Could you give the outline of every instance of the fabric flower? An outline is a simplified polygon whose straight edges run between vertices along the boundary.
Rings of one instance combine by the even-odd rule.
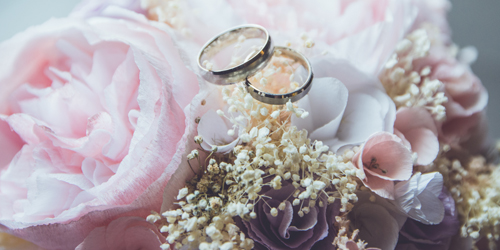
[[[0,222],[8,232],[37,244],[46,249],[74,249],[93,228],[105,225],[123,214],[145,217],[152,210],[160,210],[160,197],[164,187],[181,162],[187,139],[186,131],[193,131],[194,118],[183,111],[198,91],[198,83],[194,74],[186,68],[167,33],[150,26],[142,15],[114,8],[115,15],[121,15],[120,19],[96,17],[85,20],[55,19],[27,31],[0,45],[1,64],[0,81],[0,136],[0,148],[10,148],[0,155],[1,170],[0,177]]]
[[[92,230],[82,243],[77,246],[76,250],[96,250],[119,249],[128,249],[132,250],[139,249],[160,249],[160,245],[165,242],[165,237],[160,233],[155,225],[148,222],[143,218],[137,217],[120,217],[110,223],[106,226],[99,227]]]
[[[298,106],[311,113],[306,119],[292,117],[292,124],[299,128],[308,130],[311,139],[323,141],[334,152],[345,146],[358,145],[366,141],[368,137],[374,133],[382,131],[393,132],[395,116],[395,105],[385,91],[378,80],[361,72],[346,61],[327,57],[312,61],[314,72],[316,78],[308,95],[298,102]],[[328,80],[319,77],[331,78]]]
[[[333,223],[335,216],[339,214],[340,204],[337,202],[328,206],[321,207],[318,205],[311,207],[310,212],[301,217],[297,214],[299,210],[299,206],[292,206],[293,197],[289,195],[295,191],[294,186],[287,182],[278,190],[270,189],[267,191],[264,190],[262,194],[270,198],[266,202],[260,201],[255,205],[255,211],[258,217],[249,221],[242,221],[244,228],[247,232],[248,237],[252,238],[256,244],[256,248],[279,249],[311,249],[316,242],[323,240],[328,234],[336,235],[336,230],[333,228],[329,228]],[[284,210],[279,210],[275,218],[271,213],[271,207],[276,208],[283,202],[286,204]],[[331,247],[333,240],[329,242]]]
[[[408,219],[401,230],[396,250],[411,249],[428,249],[432,250],[449,249],[457,249],[455,248],[449,248],[452,237],[458,233],[460,227],[460,223],[458,219],[458,214],[455,208],[455,203],[450,193],[444,187],[438,197],[444,206],[444,218],[438,225],[427,225],[412,219]]]
[[[443,202],[437,197],[441,194],[443,187],[443,176],[437,172],[422,174],[418,172],[412,176],[410,180],[400,182],[395,185],[395,199],[393,203],[403,212],[407,214],[411,218],[424,224],[437,224],[441,222],[445,213]]]
[[[396,119],[394,124],[395,134],[399,136],[403,140],[409,143],[412,151],[417,153],[417,164],[424,165],[432,163],[439,153],[439,142],[437,136],[437,129],[431,114],[423,108],[415,108],[417,107],[409,108],[404,107],[399,109],[396,114]]]
[[[353,159],[353,163],[359,170],[357,176],[362,180],[363,184],[369,188],[374,192],[384,198],[395,199],[395,194],[394,181],[402,181],[407,180],[411,177],[413,168],[413,163],[410,150],[403,144],[401,139],[395,135],[385,132],[377,132],[368,138],[366,142],[361,148],[359,152],[354,155]]]
[[[377,196],[370,192],[363,191],[355,194],[358,196],[358,202],[355,203],[353,209],[348,215],[353,228],[359,229],[359,238],[367,242],[369,247],[384,249],[394,249],[398,241],[398,235],[400,230],[407,220],[407,216],[391,203],[387,199]]]

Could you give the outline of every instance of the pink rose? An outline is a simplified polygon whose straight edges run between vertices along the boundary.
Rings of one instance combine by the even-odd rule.
[[[473,116],[483,111],[487,105],[488,95],[486,90],[477,77],[473,74],[468,66],[464,65],[453,59],[439,61],[432,72],[431,78],[439,80],[444,83],[445,91],[449,101],[445,104],[447,116],[446,120],[442,126],[442,135],[450,141],[462,140],[467,137],[471,130],[479,123],[480,119],[474,118],[475,122],[471,123],[466,121]]]
[[[97,17],[84,20],[65,19],[53,20],[27,31],[0,45],[0,87],[0,147],[2,151],[0,158],[0,222],[8,232],[33,242],[47,249],[73,249],[96,227],[104,226],[122,215],[146,217],[152,210],[159,210],[164,187],[181,162],[189,132],[194,133],[194,119],[186,107],[198,91],[198,83],[194,74],[186,68],[167,33],[149,25],[142,15],[114,8],[115,16],[121,16],[121,20]]]
[[[485,140],[486,130],[484,121],[481,117],[487,103],[488,96],[486,91],[479,80],[471,71],[468,64],[475,60],[475,54],[474,49],[463,49],[457,59],[453,49],[448,43],[446,34],[434,24],[419,23],[419,30],[411,34],[400,45],[411,45],[393,55],[399,58],[390,61],[387,66],[392,69],[383,73],[381,78],[388,90],[395,99],[399,106],[424,106],[435,116],[438,136],[441,142],[449,144],[456,148],[463,147],[475,154],[484,150],[487,144]],[[405,76],[401,78],[395,73],[403,71]],[[415,83],[410,89],[410,77]],[[425,43],[418,44],[416,37]],[[391,72],[392,76],[387,75]],[[416,77],[411,76],[414,73]]]
[[[449,52],[450,48],[443,41],[438,38],[437,32],[429,32],[433,40],[428,56],[415,60],[414,65],[415,70],[419,71],[428,66],[430,67],[429,80],[438,80],[443,83],[444,87],[443,91],[448,99],[444,106],[446,110],[446,120],[437,126],[439,135],[445,142],[456,146],[470,139],[472,135],[480,138],[484,138],[487,131],[482,124],[481,113],[484,111],[488,101],[488,94],[481,82],[471,71],[469,65],[456,59],[454,55]],[[477,151],[483,146],[483,142],[477,142],[475,151]],[[480,126],[483,135],[477,133]]]
[[[121,217],[108,224],[107,226],[103,226],[93,229],[81,244],[79,244],[76,250],[112,250],[125,249],[129,250],[144,249],[160,249],[160,245],[165,242],[165,238],[158,230],[157,226],[148,222],[144,218],[136,217]]]
[[[364,185],[383,198],[394,199],[395,195],[394,181],[402,181],[407,180],[412,176],[413,164],[411,152],[399,137],[393,134],[386,132],[377,132],[368,138],[366,142],[361,148],[359,152],[354,155],[353,159],[353,163],[357,168],[361,170],[357,175],[362,181]]]

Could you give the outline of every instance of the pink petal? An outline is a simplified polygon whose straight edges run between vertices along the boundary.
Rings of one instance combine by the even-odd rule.
[[[423,108],[418,107],[406,108],[408,107],[403,107],[397,110],[396,119],[394,125],[394,127],[404,134],[409,130],[417,128],[426,128],[433,132],[437,136],[437,128],[435,124],[434,120],[429,112]]]
[[[417,153],[418,158],[417,159],[417,164],[424,165],[431,164],[437,156],[439,152],[439,142],[437,136],[431,130],[424,128],[418,128],[406,131],[405,135],[406,139],[410,142],[412,150]]]
[[[369,173],[366,173],[366,179],[362,182],[375,193],[384,198],[393,200],[394,198],[394,182],[390,180],[386,180],[376,177],[378,176],[373,176]]]
[[[373,145],[373,147],[365,149],[363,153],[363,162],[365,165],[365,171],[377,176],[380,178],[390,180],[406,180],[410,178],[412,173],[413,167],[411,152],[402,144],[396,141],[385,141]],[[379,169],[367,169],[367,167],[374,157],[379,165]],[[382,173],[382,169],[387,171],[386,173]]]
[[[11,130],[9,124],[0,117],[0,152],[2,152],[0,155],[0,169],[4,168],[9,163],[22,147],[24,145],[24,141],[20,138],[18,134]]]
[[[155,225],[148,222],[143,218],[137,217],[122,217],[113,221],[107,226],[98,227],[91,231],[82,243],[77,246],[76,250],[95,250],[118,249],[160,249],[160,245],[165,242],[164,237],[160,233]]]

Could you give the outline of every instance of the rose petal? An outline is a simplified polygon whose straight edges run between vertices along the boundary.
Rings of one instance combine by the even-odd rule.
[[[159,249],[161,244],[165,242],[164,237],[159,233],[157,228],[155,225],[148,222],[143,218],[137,217],[122,217],[113,221],[107,226],[100,227],[93,229],[82,243],[78,245],[77,250],[84,250],[127,249]]]

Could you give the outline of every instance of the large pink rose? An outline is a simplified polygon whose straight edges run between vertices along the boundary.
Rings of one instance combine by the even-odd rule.
[[[158,230],[157,226],[147,221],[143,218],[137,217],[120,217],[110,223],[106,226],[95,228],[75,250],[105,250],[124,249],[128,250],[145,249],[160,249],[160,245],[165,242],[165,238]]]
[[[449,48],[440,40],[435,38],[428,56],[418,59],[414,62],[417,71],[429,65],[431,69],[430,80],[436,79],[442,82],[444,86],[444,92],[449,101],[444,104],[446,111],[446,120],[438,126],[439,135],[444,141],[453,145],[457,145],[465,142],[469,140],[473,137],[485,139],[486,132],[484,119],[482,117],[488,101],[488,94],[481,82],[473,73],[468,64],[462,62],[456,59],[453,54],[449,54]],[[475,140],[472,145],[467,145],[471,151],[476,152],[484,148],[485,140],[481,141]],[[435,37],[437,34],[430,33]]]
[[[168,34],[150,25],[143,15],[115,8],[113,13],[121,19],[96,17],[85,20],[63,19],[53,20],[27,31],[0,45],[0,145],[0,204],[0,223],[6,231],[49,249],[74,249],[95,227],[104,226],[121,215],[146,217],[152,210],[160,210],[161,195],[166,184],[181,162],[189,132],[194,131],[194,119],[186,107],[198,91],[198,83],[194,74],[185,67]]]

